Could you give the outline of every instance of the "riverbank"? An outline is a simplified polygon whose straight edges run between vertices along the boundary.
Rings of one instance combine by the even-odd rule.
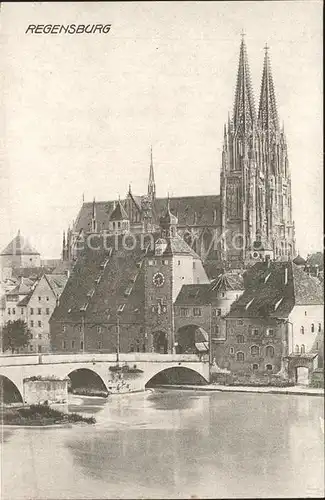
[[[19,407],[3,407],[1,414],[1,425],[37,427],[45,427],[79,423],[93,424],[97,422],[94,417],[84,417],[76,413],[65,413],[54,409],[45,404],[46,405],[34,405]]]
[[[231,392],[257,393],[268,394],[284,394],[316,396],[320,396],[324,397],[324,389],[316,388],[311,388],[307,386],[274,387],[233,386],[227,386],[215,384],[209,384],[207,385],[164,385],[158,386],[152,389],[167,389],[169,390],[174,389],[202,391]]]

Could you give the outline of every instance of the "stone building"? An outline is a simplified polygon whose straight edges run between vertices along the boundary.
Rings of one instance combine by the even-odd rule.
[[[207,264],[212,260],[222,267],[242,268],[266,257],[278,260],[288,260],[295,256],[294,223],[292,217],[291,180],[286,139],[284,129],[280,127],[269,55],[266,47],[258,112],[256,114],[245,41],[241,40],[233,114],[225,125],[220,177],[220,194],[172,197],[170,201],[170,210],[178,219],[178,233]],[[123,210],[124,223],[132,233],[156,233],[159,229],[159,220],[166,206],[166,198],[157,197],[152,151],[147,192],[139,197],[129,189],[125,198],[119,202],[119,211]],[[116,201],[96,202],[88,203],[84,202],[75,221],[64,237],[62,254],[66,260],[75,259],[74,250],[76,242],[81,235],[90,231],[111,234],[115,225]]]
[[[212,283],[204,284],[184,285],[177,297],[175,304],[175,325],[176,339],[178,346],[178,352],[197,352],[197,345],[199,338],[203,336],[206,342],[211,342],[212,360],[215,356],[215,352],[218,348],[220,342],[223,343],[226,337],[226,325],[225,318],[229,311],[232,303],[240,297],[244,289],[244,284],[241,274],[229,271],[221,273]]]
[[[148,352],[173,352],[175,346],[174,331],[174,315],[173,304],[183,284],[209,283],[200,258],[193,250],[177,233],[177,218],[171,213],[168,200],[164,215],[160,219],[160,232],[148,235],[130,233],[108,234],[89,233],[84,235],[85,244],[78,257],[61,299],[50,320],[52,350],[76,352],[82,351],[127,352],[133,351]],[[115,223],[122,222],[125,213],[121,210],[121,218],[115,218]],[[117,230],[123,227],[116,225]]]
[[[67,279],[66,275],[51,274],[43,275],[34,281],[28,278],[20,278],[19,283],[5,294],[5,302],[3,324],[9,321],[14,321],[20,319],[26,323],[31,333],[31,339],[28,345],[24,348],[20,348],[18,352],[48,352],[50,347],[49,330],[49,319],[65,286]]]
[[[231,373],[238,376],[259,376],[275,374],[280,375],[285,379],[289,379],[295,381],[299,378],[297,370],[301,368],[306,369],[309,373],[309,378],[318,364],[318,353],[315,349],[317,335],[323,332],[323,311],[324,301],[322,284],[314,277],[310,276],[296,265],[291,262],[269,262],[258,263],[248,270],[244,278],[245,284],[245,290],[241,297],[233,303],[226,318],[226,337],[224,343],[218,351],[217,364],[220,368],[227,369]]]

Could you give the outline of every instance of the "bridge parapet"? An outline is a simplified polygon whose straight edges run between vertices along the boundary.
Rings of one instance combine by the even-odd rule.
[[[16,355],[0,356],[0,366],[12,366],[33,365],[42,364],[46,365],[50,364],[83,363],[96,363],[101,362],[116,363],[116,353],[87,353],[65,354],[45,354],[33,355]],[[120,362],[135,363],[140,362],[171,363],[188,362],[200,363],[202,362],[196,354],[170,354],[148,353],[120,353],[119,358]]]

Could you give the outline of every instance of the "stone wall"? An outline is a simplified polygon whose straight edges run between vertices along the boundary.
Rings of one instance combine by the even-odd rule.
[[[25,379],[23,384],[24,390],[24,402],[30,404],[38,404],[47,401],[50,403],[63,403],[67,402],[68,392],[68,379],[61,380],[48,378],[49,379],[33,377],[29,379]]]

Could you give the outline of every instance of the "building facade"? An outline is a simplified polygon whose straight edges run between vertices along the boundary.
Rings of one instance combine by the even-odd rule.
[[[13,269],[20,268],[36,268],[41,266],[41,262],[40,253],[30,245],[27,239],[22,236],[19,230],[16,236],[0,254],[0,281],[11,277]]]

